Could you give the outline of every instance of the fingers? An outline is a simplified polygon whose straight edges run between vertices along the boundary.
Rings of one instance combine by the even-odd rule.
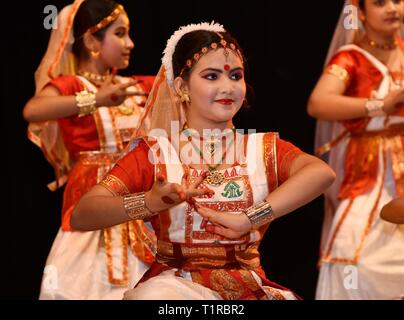
[[[188,187],[188,180],[187,182],[189,175],[187,172],[185,172],[182,177],[182,181],[181,182],[182,186],[186,187],[187,189]]]
[[[235,234],[239,237],[251,231],[251,224],[246,215],[242,214],[235,214],[227,212],[219,212],[196,204],[195,207],[197,211],[203,218],[200,227],[202,229],[207,228],[211,225],[206,223],[210,222],[225,229],[230,230],[230,234],[225,230],[226,234],[234,236]]]
[[[208,188],[204,188],[202,189],[188,189],[186,193],[187,197],[187,198],[194,197],[202,196],[207,195],[214,195],[214,191]]]
[[[200,225],[200,229],[202,229],[206,228],[207,225],[209,221],[209,219],[205,218],[203,218]]]
[[[143,92],[129,91],[125,91],[125,96],[146,96],[147,98],[148,94]]]
[[[119,85],[119,89],[124,90],[132,86],[133,86],[139,82],[136,80],[131,80],[125,83],[123,83]],[[131,91],[127,91],[128,93]]]
[[[205,207],[200,206],[199,204],[195,204],[196,209],[197,211],[202,217],[212,221],[213,222],[215,222],[214,217],[215,213],[217,213],[213,210]]]
[[[236,239],[241,237],[241,234],[232,230],[219,225],[207,225],[205,229],[208,232],[220,235],[226,238],[232,239]]]
[[[207,176],[208,172],[205,171],[202,175],[195,180],[190,186],[190,188],[194,189],[198,188],[200,184],[204,181]]]
[[[186,199],[186,194],[184,190],[180,185],[173,183],[171,186],[171,193],[176,193],[181,201],[185,201]]]
[[[166,182],[165,181],[165,177],[161,174],[158,174],[157,177],[157,182],[162,183]]]
[[[196,179],[192,184],[188,185],[188,177],[189,177],[188,173],[184,173],[182,180],[182,186],[186,189],[187,197],[188,198],[206,195],[214,195],[214,191],[206,187],[202,188],[198,188],[204,180],[206,177],[206,172],[204,172],[201,176]]]

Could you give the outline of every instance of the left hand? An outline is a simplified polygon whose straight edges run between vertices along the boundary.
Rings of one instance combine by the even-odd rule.
[[[204,218],[201,224],[201,228],[205,228],[206,231],[220,235],[230,239],[237,239],[251,231],[252,226],[247,216],[243,213],[233,213],[216,211],[212,209],[200,206],[201,205],[195,205],[197,212]],[[209,224],[210,221],[213,224]]]
[[[159,212],[170,208],[184,201],[188,201],[194,197],[210,194],[214,194],[214,191],[207,188],[198,188],[205,178],[204,174],[190,185],[187,184],[187,174],[183,174],[181,185],[174,183],[169,183],[164,176],[158,173],[157,178],[151,189],[145,193],[145,206],[152,212]]]

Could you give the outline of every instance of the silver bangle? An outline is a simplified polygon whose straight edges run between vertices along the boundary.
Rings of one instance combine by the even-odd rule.
[[[385,113],[383,109],[384,105],[384,101],[383,100],[379,100],[376,99],[372,100],[367,100],[365,104],[365,107],[367,115],[370,117],[382,116],[386,114]]]
[[[123,204],[126,214],[133,220],[143,220],[147,218],[149,218],[154,214],[150,212],[146,206],[145,201],[145,194],[146,193],[142,192],[141,193],[129,194],[123,196]]]
[[[257,204],[250,207],[244,211],[251,223],[253,229],[256,229],[266,224],[268,224],[274,220],[275,218],[272,207],[270,206],[271,205],[264,200],[263,201]]]

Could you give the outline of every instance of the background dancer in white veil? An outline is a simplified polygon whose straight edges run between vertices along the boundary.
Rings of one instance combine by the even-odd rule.
[[[381,208],[394,197],[404,195],[404,108],[404,65],[403,42],[400,37],[404,6],[401,0],[362,0],[358,1],[347,1],[340,19],[328,54],[326,67],[311,96],[308,105],[308,113],[319,120],[316,141],[319,156],[328,153],[328,162],[338,175],[336,181],[326,194],[326,206],[321,248],[320,273],[316,295],[316,299],[397,299],[404,295],[404,250],[404,230],[399,226],[382,221],[379,216]]]
[[[129,19],[122,5],[110,0],[78,0],[61,10],[57,19],[58,25],[52,32],[47,51],[36,73],[36,95],[27,102],[24,110],[24,117],[29,122],[28,137],[43,150],[45,156],[55,169],[56,181],[48,186],[53,190],[67,182],[64,193],[62,213],[62,223],[47,260],[39,299],[121,299],[125,290],[133,286],[147,269],[153,259],[152,238],[147,245],[147,230],[142,223],[134,222],[95,232],[78,232],[71,228],[70,216],[80,197],[99,181],[104,176],[119,157],[139,123],[147,95],[155,77],[146,76],[120,77],[115,72],[128,66],[130,53],[134,46],[129,34]]]

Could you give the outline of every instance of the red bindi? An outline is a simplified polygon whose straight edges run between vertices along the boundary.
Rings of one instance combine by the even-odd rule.
[[[227,71],[231,70],[230,69],[230,65],[226,64],[224,66],[224,70]]]

